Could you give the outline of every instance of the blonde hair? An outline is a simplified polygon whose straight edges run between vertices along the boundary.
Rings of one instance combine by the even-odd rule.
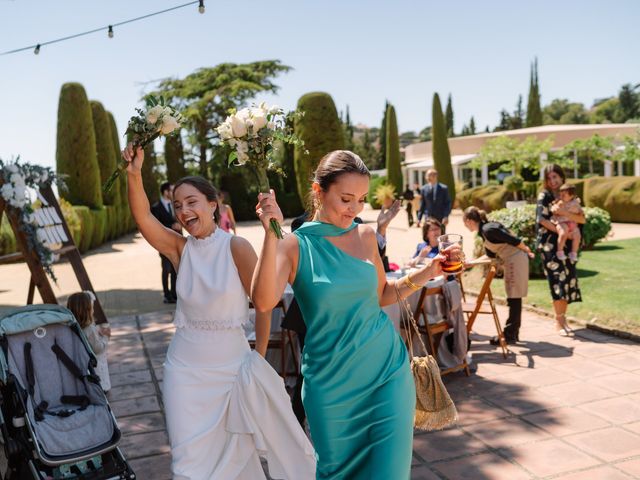
[[[79,292],[70,295],[67,301],[67,308],[71,311],[81,327],[85,328],[93,323],[93,299],[85,292]]]

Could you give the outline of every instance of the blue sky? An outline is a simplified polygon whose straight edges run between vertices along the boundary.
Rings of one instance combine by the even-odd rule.
[[[590,105],[594,99],[615,94],[623,83],[640,83],[640,65],[638,58],[640,2],[633,0],[604,1],[550,0],[529,1],[393,0],[336,0],[206,1],[207,13],[199,15],[195,6],[118,28],[111,40],[105,32],[41,48],[40,56],[29,52],[0,57],[0,157],[6,159],[19,153],[26,161],[53,166],[55,162],[56,117],[60,85],[71,80],[83,83],[90,98],[100,100],[115,116],[121,134],[148,82],[169,76],[183,76],[198,68],[225,62],[247,62],[264,59],[278,59],[296,69],[276,81],[282,87],[276,98],[263,98],[292,109],[302,94],[317,90],[330,92],[340,110],[349,105],[353,122],[379,127],[385,99],[389,99],[396,108],[400,130],[419,130],[430,124],[432,93],[452,94],[457,131],[474,115],[478,128],[497,125],[501,108],[514,109],[519,94],[527,95],[530,62],[537,55],[543,104],[554,98],[567,98]],[[102,2],[73,0],[0,0],[0,51],[6,51],[113,23],[183,3],[179,0],[111,0]]]

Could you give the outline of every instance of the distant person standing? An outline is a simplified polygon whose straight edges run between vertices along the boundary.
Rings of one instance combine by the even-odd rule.
[[[407,213],[408,222],[409,228],[414,224],[413,207],[414,193],[408,183],[405,190],[403,193],[403,199],[405,203],[405,209]]]
[[[422,201],[422,197],[420,185],[416,183],[413,188],[414,193],[413,208],[416,214],[416,225],[419,229],[421,225],[422,216],[422,212],[420,208]]]
[[[427,173],[427,179],[428,183],[422,187],[421,192],[422,197],[420,211],[422,213],[421,217],[427,218],[431,217],[436,219],[445,226],[448,224],[448,217],[452,209],[451,200],[447,186],[438,182],[438,174],[436,170],[430,169]]]
[[[151,206],[151,212],[160,222],[164,226],[172,229],[181,234],[181,227],[176,221],[172,203],[173,201],[173,185],[169,182],[165,182],[160,185],[161,195],[160,200]],[[162,270],[162,282],[164,297],[164,303],[176,303],[177,299],[176,288],[176,284],[177,274],[170,260],[165,256],[160,253]]]

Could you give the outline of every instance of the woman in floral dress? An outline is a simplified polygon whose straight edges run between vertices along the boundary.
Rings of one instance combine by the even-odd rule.
[[[554,205],[559,195],[559,188],[565,181],[565,174],[562,168],[556,164],[549,164],[544,169],[544,189],[538,196],[536,216],[537,232],[537,244],[542,256],[544,271],[549,283],[556,318],[556,330],[564,334],[572,333],[567,323],[566,316],[567,307],[569,303],[582,301],[576,271],[576,264],[568,260],[561,261],[557,257],[557,247],[558,237],[556,227],[551,221],[552,214],[565,215],[571,220],[579,224],[585,224],[584,214],[573,214]],[[570,252],[570,243],[565,244],[565,253]]]

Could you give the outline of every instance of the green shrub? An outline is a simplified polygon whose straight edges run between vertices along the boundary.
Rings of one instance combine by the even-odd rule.
[[[451,156],[447,138],[448,134],[444,116],[438,94],[434,92],[432,107],[432,151],[434,167],[438,172],[439,181],[448,187],[450,196],[453,204],[457,196],[455,184],[455,179],[451,162]]]
[[[512,196],[507,191],[503,185],[485,185],[457,192],[457,203],[462,210],[470,206],[475,206],[489,212],[499,209],[504,208],[506,201]]]
[[[606,210],[610,213],[612,221],[621,222],[640,223],[640,178],[636,177],[594,177],[587,180],[585,184],[585,204],[588,206],[599,207]]]
[[[521,207],[510,209],[502,209],[491,212],[487,217],[492,221],[499,222],[512,232],[516,236],[522,239],[536,254],[535,258],[530,261],[530,276],[534,277],[543,276],[542,262],[540,254],[536,248],[536,205],[526,205]],[[585,214],[587,222],[583,228],[583,239],[587,247],[591,247],[597,242],[605,238],[611,229],[611,222],[607,212],[597,208],[585,207]]]
[[[90,101],[96,145],[96,153],[100,176],[100,182],[102,186],[116,168],[119,155],[117,157],[113,147],[110,119],[102,104],[97,101]],[[108,193],[102,191],[103,199],[104,205],[114,205],[120,203],[120,183],[116,181],[112,188]]]
[[[85,206],[75,206],[74,204],[73,208],[80,220],[81,232],[79,241],[77,244],[81,253],[87,252],[90,249],[93,236],[94,226],[94,218],[91,213],[89,208]]]
[[[383,176],[373,176],[370,180],[367,201],[373,209],[380,209],[381,206],[376,197],[376,192],[379,187],[386,184],[387,178]]]
[[[85,205],[91,208],[100,208],[102,204],[100,173],[96,153],[96,142],[91,109],[85,90],[79,83],[67,83],[62,86],[59,101],[58,111],[56,159],[57,171],[59,175],[66,175],[65,182],[68,189],[65,193],[66,198],[74,205]]]
[[[2,219],[0,225],[0,255],[5,255],[18,252],[16,240],[12,228],[7,218],[3,213]]]
[[[106,218],[106,223],[104,240],[105,242],[110,240],[116,238],[117,230],[116,232],[117,227],[116,206],[110,205],[105,206]]]
[[[394,187],[396,192],[403,192],[403,179],[401,167],[400,152],[400,147],[398,133],[398,129],[395,110],[393,105],[389,104],[387,109],[386,120],[386,160],[387,178],[390,185]]]
[[[59,198],[59,203],[63,216],[76,246],[79,248],[80,243],[81,239],[81,220],[78,214],[72,205],[67,201],[63,198]]]
[[[524,186],[524,182],[523,178],[519,175],[513,175],[505,178],[503,184],[506,190],[510,193],[514,195],[514,199],[519,200],[518,193],[522,191]]]
[[[343,128],[338,116],[333,99],[328,93],[320,92],[312,92],[304,95],[298,100],[297,109],[304,112],[304,116],[296,119],[294,123],[295,134],[304,141],[304,148],[296,147],[294,151],[294,166],[298,193],[301,203],[305,205],[313,172],[324,155],[332,151],[345,148],[345,138]]]
[[[94,226],[90,249],[96,248],[100,246],[104,243],[107,224],[107,215],[106,211],[104,208],[100,209],[93,209],[89,211],[93,217]]]

